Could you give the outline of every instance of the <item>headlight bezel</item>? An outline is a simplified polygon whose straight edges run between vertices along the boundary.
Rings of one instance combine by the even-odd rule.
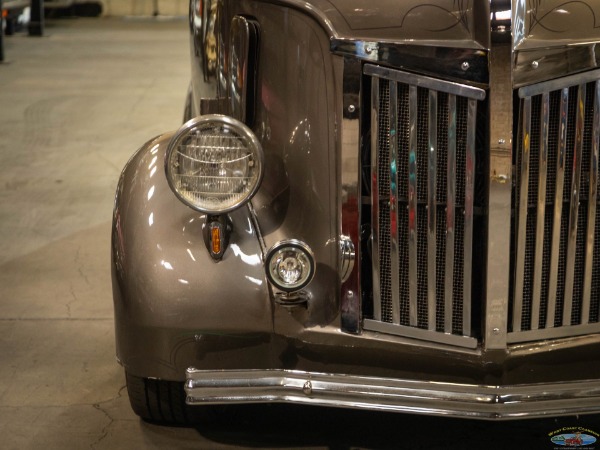
[[[251,200],[261,185],[264,174],[264,154],[259,140],[249,127],[240,121],[232,117],[219,114],[209,114],[196,117],[183,124],[170,139],[165,154],[164,162],[166,179],[169,186],[178,199],[191,208],[202,213],[216,215],[228,213],[241,207]],[[252,178],[253,184],[236,202],[230,202],[224,207],[209,206],[195,203],[185,196],[176,184],[172,157],[184,140],[196,131],[200,133],[204,130],[215,127],[222,127],[233,131],[237,134],[237,138],[245,142],[247,151],[252,155],[250,159],[257,167],[251,169],[257,171],[256,176]],[[214,162],[210,164],[218,164]]]
[[[276,288],[288,294],[300,291],[308,285],[315,276],[316,266],[315,258],[311,248],[305,243],[296,239],[287,239],[278,242],[271,247],[267,253],[265,259],[265,270],[268,281]],[[309,266],[306,277],[304,277],[302,282],[287,285],[279,279],[274,276],[272,270],[273,263],[278,255],[285,251],[291,251],[293,250],[301,254],[306,258]]]

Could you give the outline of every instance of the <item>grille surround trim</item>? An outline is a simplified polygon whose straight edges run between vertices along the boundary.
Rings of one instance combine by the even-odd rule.
[[[475,349],[479,344],[471,329],[471,276],[475,178],[475,138],[477,103],[487,95],[482,89],[367,64],[362,73],[371,76],[371,207],[371,216],[373,256],[373,318],[364,318],[363,329]],[[457,142],[460,138],[462,167],[461,180],[457,187]],[[448,152],[453,153],[441,161],[444,166],[440,166],[439,154]],[[446,253],[447,241],[453,247]],[[440,148],[440,133],[445,134]],[[456,217],[457,210],[463,213]]]
[[[594,268],[597,213],[598,155],[600,148],[600,69],[579,75],[567,77],[519,89],[521,101],[521,124],[523,131],[517,140],[517,157],[520,172],[515,194],[517,216],[514,224],[516,235],[512,238],[516,256],[512,263],[516,268],[512,291],[512,321],[507,343],[517,343],[598,333],[600,325],[592,310],[592,285],[592,279],[600,276],[600,268]],[[531,244],[525,245],[526,230],[524,224],[535,220],[536,235],[527,238],[535,239],[535,255],[531,256]],[[531,122],[540,124],[540,138],[530,151],[528,147],[530,140]],[[530,162],[539,174],[533,185],[526,179]],[[556,135],[552,137],[554,148],[548,146],[548,122],[558,125],[550,128]],[[523,295],[533,282],[533,294],[527,302],[523,302]],[[534,267],[532,282],[530,273],[521,269],[527,264]],[[555,102],[554,115],[547,116],[552,98]],[[541,251],[542,245],[550,247],[549,255]],[[542,265],[549,265],[549,273],[542,273]],[[529,186],[533,187],[536,201],[528,191]],[[548,280],[547,290],[543,287],[542,277]],[[538,108],[531,108],[532,102],[537,102]],[[543,155],[548,157],[547,167]]]

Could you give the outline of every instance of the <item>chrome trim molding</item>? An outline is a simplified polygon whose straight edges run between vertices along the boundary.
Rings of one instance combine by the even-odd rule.
[[[475,154],[477,101],[473,98],[469,98],[468,103],[467,129],[472,131],[467,134],[466,156],[465,179],[464,233],[464,244],[463,257],[464,261],[463,276],[463,335],[467,336],[471,336],[471,312],[472,308],[471,304],[472,296],[471,288],[472,284],[473,226],[474,212],[475,166],[476,168]]]
[[[367,62],[386,64],[397,68],[435,76],[442,73],[449,78],[479,85],[487,85],[489,81],[488,74],[488,51],[484,49],[457,48],[422,45],[399,44],[345,39],[331,39],[331,53],[360,59]]]
[[[371,108],[371,190],[373,202],[371,202],[372,212],[371,225],[372,223],[372,248],[373,254],[379,254],[380,249],[379,238],[380,234],[379,217],[379,199],[381,194],[379,192],[379,178],[378,171],[379,163],[378,152],[372,150],[377,148],[378,144],[379,126],[379,107],[375,108]],[[373,258],[373,298],[379,298],[381,294],[379,273],[380,275],[380,263],[379,258]],[[380,105],[379,86],[379,79],[373,77],[371,91],[371,101],[373,105]],[[381,302],[374,302],[374,318],[379,321],[382,320]]]
[[[547,92],[543,94],[542,107],[542,119],[540,141],[539,163],[537,208],[538,212],[536,224],[536,236],[542,236],[544,232],[546,197],[546,189],[547,169],[548,147],[549,114],[550,104],[550,94]],[[534,279],[531,329],[537,329],[539,322],[542,285],[542,264],[537,264],[534,269]],[[535,257],[537,261],[541,261],[543,257],[543,239],[536,239],[535,250]]]
[[[463,336],[449,333],[436,333],[435,330],[417,328],[413,326],[407,326],[367,319],[364,319],[364,328],[368,330],[388,334],[399,335],[413,339],[418,339],[470,349],[476,349],[478,345],[477,339],[464,335]]]
[[[562,325],[565,326],[571,325],[573,302],[573,291],[575,271],[576,246],[579,210],[580,188],[580,178],[582,162],[583,133],[585,114],[586,84],[582,84],[578,88],[576,127],[575,147],[572,170],[572,179],[570,195],[570,204],[568,234],[566,275],[565,286],[565,294]]]
[[[437,131],[438,93],[434,90],[429,90],[429,97],[428,125],[429,131],[428,141],[429,146],[428,159],[428,169],[427,218],[427,259],[428,281],[427,291],[428,303],[428,329],[435,332],[436,326],[435,318],[436,308],[436,241],[436,184],[437,168],[436,164],[438,135]]]
[[[483,335],[485,349],[506,349],[509,295],[511,226],[512,208],[511,199],[513,176],[513,124],[512,79],[509,69],[512,59],[512,46],[508,44],[493,44],[490,56],[490,99],[488,103],[488,114],[495,122],[494,127],[490,126],[490,145],[488,205],[488,228],[486,270],[487,276]]]
[[[446,218],[446,245],[445,278],[444,309],[446,313],[444,320],[444,332],[448,334],[452,333],[453,300],[455,245],[455,225],[456,203],[456,133],[457,121],[456,98],[455,94],[449,94],[448,103],[448,145],[447,168],[447,195]]]
[[[409,115],[410,137],[408,167],[408,205],[409,213],[408,218],[409,274],[409,294],[410,299],[409,306],[410,326],[417,326],[418,281],[417,260],[418,259],[417,238],[417,162],[417,135],[418,131],[417,116],[417,87],[414,85],[409,85]]]
[[[552,327],[555,321],[558,275],[558,270],[560,242],[561,221],[563,204],[564,180],[565,171],[568,112],[569,98],[569,88],[563,88],[560,94],[560,112],[559,139],[556,166],[556,177],[555,204],[553,219],[553,231],[551,249],[551,265],[549,277],[548,310],[547,314],[546,327]]]
[[[342,283],[348,280],[352,272],[355,265],[356,253],[354,244],[349,236],[341,236],[339,240],[340,250],[340,278]]]
[[[458,83],[440,80],[440,79],[423,76],[370,64],[364,67],[364,72],[366,75],[375,76],[386,79],[411,85],[411,86],[424,88],[470,98],[476,100],[483,100],[486,95],[485,91],[479,88]]]
[[[558,416],[600,412],[600,380],[588,380],[575,382],[503,386],[496,386],[405,380],[401,379],[285,370],[209,370],[205,371],[188,368],[185,385],[186,403],[190,405],[256,403],[280,402],[422,414],[491,420],[499,420]]]
[[[518,90],[519,97],[521,98],[532,97],[536,95],[540,95],[546,92],[558,90],[568,87],[594,82],[600,79],[600,70],[596,70],[584,73],[561,78],[533,85],[522,87]]]
[[[563,326],[559,327],[509,333],[507,341],[509,344],[525,342],[529,342],[546,339],[556,339],[580,336],[596,333],[600,333],[600,323],[595,323],[591,324],[567,326]]]
[[[390,131],[389,136],[390,160],[389,171],[390,169],[390,191],[389,195],[390,223],[397,223],[398,219],[398,177],[397,170],[399,162],[398,155],[398,145],[397,126],[398,124],[397,83],[391,81],[390,86],[389,111],[389,127]],[[391,272],[395,274],[399,272],[399,253],[398,232],[397,228],[392,228],[390,236],[391,266]],[[392,289],[392,319],[394,323],[400,324],[400,313],[399,278],[394,276],[391,281]]]
[[[598,69],[600,66],[600,52],[598,52],[598,43],[571,45],[559,48],[546,48],[538,50],[519,50],[515,52],[514,83],[515,87],[519,87],[538,82],[542,82],[556,78],[568,76],[589,70]]]
[[[340,67],[336,76],[340,78],[337,84],[341,89],[337,94],[341,100],[342,111],[335,111],[339,116],[340,129],[339,140],[339,168],[340,192],[338,236],[345,236],[356,244],[354,258],[360,262],[360,238],[359,234],[360,218],[360,171],[359,167],[360,153],[360,128],[359,124],[360,110],[359,100],[360,94],[361,62],[350,58],[340,58],[337,62]],[[357,334],[361,332],[361,311],[360,272],[356,265],[345,274],[340,287],[341,330],[348,333]],[[349,99],[354,99],[351,104]]]
[[[514,305],[512,322],[514,331],[520,331],[522,317],[525,261],[526,227],[528,207],[529,172],[530,156],[531,130],[531,97],[524,100],[522,124],[523,146],[521,160],[521,166],[516,169],[520,171],[519,177],[520,185],[520,196],[517,227],[516,262],[516,269],[514,295]]]

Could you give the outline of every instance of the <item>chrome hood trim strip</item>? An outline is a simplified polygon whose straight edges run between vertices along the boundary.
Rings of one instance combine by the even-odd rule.
[[[502,386],[494,386],[429,382],[352,375],[283,370],[260,370],[204,371],[191,368],[187,370],[187,380],[185,384],[186,402],[191,405],[235,403],[266,403],[270,402],[297,403],[336,407],[341,407],[492,420],[499,420],[544,417],[600,412],[600,380],[595,380],[561,383]]]

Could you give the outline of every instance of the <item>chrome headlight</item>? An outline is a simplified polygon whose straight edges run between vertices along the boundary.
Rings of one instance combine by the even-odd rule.
[[[266,257],[266,274],[270,282],[278,288],[285,292],[290,292],[297,291],[309,284],[313,277],[315,272],[315,267],[314,256],[310,248],[304,243],[298,240],[290,239],[275,244],[269,251]]]
[[[168,183],[178,198],[193,209],[210,214],[220,214],[236,209],[252,198],[259,186],[263,175],[263,155],[262,148],[256,137],[246,125],[231,117],[218,115],[205,115],[193,119],[184,124],[172,138],[167,149],[165,163]]]

